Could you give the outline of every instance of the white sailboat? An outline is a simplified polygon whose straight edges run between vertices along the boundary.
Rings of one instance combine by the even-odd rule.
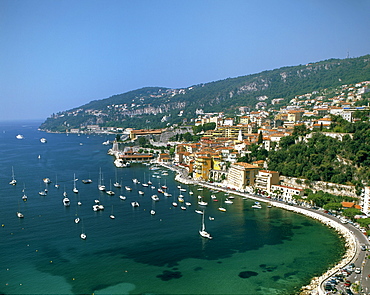
[[[17,183],[16,178],[15,180],[14,169],[12,165],[12,180],[8,183],[11,185],[16,185]]]
[[[56,174],[56,178],[55,185],[54,183],[55,188],[59,188],[60,186],[58,183],[57,176]]]
[[[121,186],[121,183],[118,182],[117,175],[117,168],[115,171],[115,176],[116,180],[114,184],[113,183],[114,187],[119,188],[121,188],[122,184]]]
[[[260,203],[256,201],[254,204],[254,205],[251,206],[252,208],[257,209],[261,209],[262,207]]]
[[[121,192],[119,198],[122,200],[126,200],[126,196],[123,195],[122,188],[122,184],[121,187]]]
[[[136,201],[132,201],[134,202],[131,202],[132,207],[139,207],[139,203]]]
[[[27,201],[28,198],[26,194],[25,193],[25,185],[22,191],[23,193],[22,199],[23,201]]]
[[[203,197],[199,196],[198,197],[199,200],[198,203],[200,206],[206,206],[209,204],[207,202],[203,201]]]
[[[202,219],[201,230],[199,230],[199,234],[203,237],[205,238],[212,239],[212,237],[206,230],[204,219],[204,212],[203,210]]]
[[[112,210],[110,216],[111,219],[115,219],[115,215],[113,213],[113,204],[112,206]]]
[[[155,201],[159,201],[159,199],[158,195],[155,195],[155,194],[151,196],[152,200]]]
[[[46,177],[47,178],[43,178],[43,182],[46,184],[50,184],[51,182],[50,178]]]
[[[103,176],[101,171],[101,167],[100,169],[99,175],[98,188],[100,191],[105,191],[106,188],[104,184],[103,183]]]
[[[70,201],[68,197],[67,198],[67,193],[64,189],[63,196],[64,197],[62,201],[65,207],[66,205],[66,207],[70,206]]]
[[[18,201],[18,209],[17,213],[16,213],[18,218],[24,218],[24,216],[20,211],[20,204]]]
[[[83,222],[82,220],[82,228],[80,236],[81,239],[85,240],[87,237],[87,236],[84,231],[84,227]]]
[[[74,193],[78,193],[78,188],[77,190],[76,183],[77,180],[74,173],[74,186],[73,191]]]
[[[114,190],[113,192],[112,189],[112,183],[110,179],[110,188],[107,192],[106,190],[106,193],[111,196],[115,194]]]

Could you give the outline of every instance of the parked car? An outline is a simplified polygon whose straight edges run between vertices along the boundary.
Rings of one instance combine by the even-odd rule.
[[[347,279],[344,283],[345,286],[347,287],[351,286],[351,282],[348,280]]]
[[[360,274],[361,272],[361,270],[358,266],[355,270],[356,275],[357,274]]]
[[[327,291],[331,291],[335,289],[335,287],[331,284],[330,283],[327,283],[324,285],[324,289]]]

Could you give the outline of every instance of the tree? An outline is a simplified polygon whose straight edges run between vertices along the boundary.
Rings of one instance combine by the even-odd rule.
[[[342,215],[347,217],[351,219],[352,220],[354,220],[354,218],[356,215],[360,215],[362,214],[360,210],[358,209],[353,208],[350,208],[343,210]]]
[[[145,146],[147,143],[147,139],[144,137],[142,136],[138,138],[138,142],[139,146]]]
[[[305,124],[301,124],[299,125],[295,125],[294,128],[292,135],[295,136],[305,136],[308,132],[307,128]]]
[[[325,210],[332,211],[339,211],[342,207],[341,203],[328,203],[323,206],[323,207]]]
[[[258,137],[258,142],[257,140],[258,145],[262,144],[263,142],[263,136],[261,131],[260,130]]]
[[[184,132],[183,139],[188,142],[191,141],[192,141],[193,136],[189,133],[191,132],[186,132],[185,134]]]

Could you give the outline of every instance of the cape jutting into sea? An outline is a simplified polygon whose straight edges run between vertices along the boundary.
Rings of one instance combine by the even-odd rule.
[[[223,193],[181,184],[174,180],[174,172],[141,164],[132,164],[130,168],[115,168],[112,157],[107,154],[108,146],[101,144],[107,140],[113,140],[115,135],[53,134],[37,131],[40,122],[1,122],[0,127],[0,220],[1,228],[0,259],[1,263],[0,280],[0,294],[254,294],[294,294],[313,277],[321,274],[341,258],[344,252],[343,242],[334,231],[309,218],[276,208],[269,208],[263,203],[261,209],[251,208],[255,201]],[[204,211],[204,224],[212,239],[201,237],[199,233],[203,216],[194,210]],[[116,194],[110,195],[97,189],[99,181]],[[170,197],[158,192],[158,187],[166,186]],[[70,206],[63,205],[64,191],[70,201]],[[98,202],[105,210],[92,210]],[[202,207],[197,204],[200,199],[209,204]],[[158,195],[159,202],[150,198],[154,194]],[[123,188],[115,188],[114,182],[119,182]],[[134,201],[139,202],[139,207],[132,207]],[[16,185],[8,184],[15,177]],[[86,239],[81,239],[81,233],[86,233]],[[227,197],[233,204],[224,203]],[[17,217],[17,212],[23,214],[23,218]],[[40,138],[45,138],[47,142],[41,143]],[[82,183],[91,178],[92,183]],[[226,212],[217,209],[222,206]],[[181,193],[183,202],[178,198]],[[79,192],[73,192],[74,186]],[[150,182],[148,186],[141,185]]]

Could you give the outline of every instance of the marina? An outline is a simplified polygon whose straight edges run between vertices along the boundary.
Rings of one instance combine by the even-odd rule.
[[[186,293],[199,294],[209,293],[216,294],[285,294],[297,291],[311,280],[315,274],[324,272],[329,265],[339,260],[345,249],[336,233],[315,220],[279,208],[263,206],[258,211],[252,208],[255,201],[219,191],[212,191],[205,187],[201,190],[195,185],[176,182],[175,172],[160,166],[151,166],[135,163],[124,169],[115,168],[111,156],[106,155],[107,147],[100,136],[84,136],[60,134],[47,134],[37,131],[37,125],[2,125],[3,130],[0,147],[4,153],[0,156],[2,189],[0,196],[6,206],[0,209],[3,242],[0,246],[0,256],[5,272],[0,273],[0,291],[4,294],[26,293],[101,294],[182,294]],[[122,188],[109,187],[116,195],[110,195],[98,189],[96,185],[84,185],[77,178],[97,183],[112,179],[121,179]],[[144,186],[151,170],[160,172],[162,186],[157,180],[149,186]],[[13,165],[19,185],[8,185]],[[55,187],[54,182],[44,183],[43,178],[55,179],[56,174],[62,190]],[[203,221],[211,238],[204,238],[201,234]],[[71,192],[76,184],[79,192],[63,196],[63,191]],[[27,202],[22,201],[23,187],[27,188]],[[312,242],[323,240],[324,244],[318,242],[315,251],[309,246]],[[167,188],[164,193],[156,194],[164,184]],[[24,140],[17,140],[15,134],[24,134]],[[67,196],[70,206],[65,206],[62,201]],[[39,137],[47,138],[47,144],[40,143]],[[199,284],[200,280],[206,283],[207,289]],[[38,194],[47,190],[44,196]],[[17,217],[17,211],[24,217]],[[318,261],[312,266],[311,260]],[[225,203],[227,198],[233,202]],[[223,212],[219,208],[228,209]]]

